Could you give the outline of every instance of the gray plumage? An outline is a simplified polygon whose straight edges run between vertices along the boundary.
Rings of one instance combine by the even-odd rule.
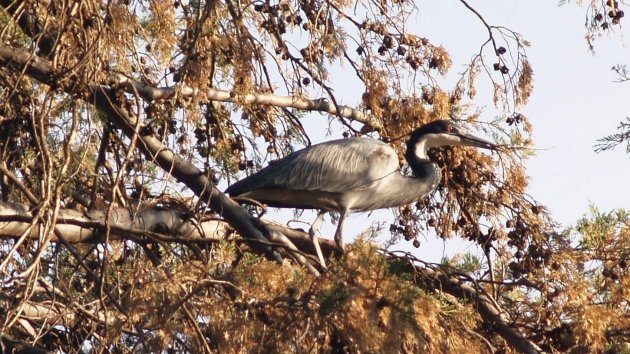
[[[418,199],[419,195],[429,192],[439,182],[439,171],[429,183],[420,185],[412,183],[406,188],[398,190],[398,193],[381,195],[391,183],[407,185],[413,178],[400,175],[399,160],[397,154],[389,145],[377,140],[366,138],[349,138],[326,142],[299,150],[264,168],[257,173],[234,184],[226,191],[232,195],[250,198],[274,207],[288,207],[293,208],[338,210],[344,206],[351,210],[365,211],[402,205]]]

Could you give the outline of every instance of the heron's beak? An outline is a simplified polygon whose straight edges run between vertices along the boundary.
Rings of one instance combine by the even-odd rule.
[[[470,134],[462,133],[460,132],[456,134],[460,139],[460,144],[463,146],[469,146],[478,148],[482,148],[492,150],[496,150],[499,148],[493,143],[488,141]]]

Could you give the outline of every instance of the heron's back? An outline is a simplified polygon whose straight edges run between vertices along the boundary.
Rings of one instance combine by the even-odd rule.
[[[250,191],[263,188],[273,188],[293,190],[307,190],[333,192],[339,192],[367,188],[376,181],[390,173],[399,169],[398,158],[394,150],[388,145],[378,140],[366,138],[350,138],[331,141],[311,146],[292,153],[252,175],[235,183],[225,191],[235,196]]]

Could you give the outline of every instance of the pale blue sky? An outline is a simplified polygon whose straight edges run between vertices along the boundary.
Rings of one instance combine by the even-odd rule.
[[[532,44],[527,53],[535,73],[535,88],[529,104],[522,110],[533,122],[535,145],[542,150],[526,164],[531,180],[531,195],[541,203],[549,207],[556,220],[566,225],[572,224],[587,211],[590,201],[604,210],[621,207],[630,208],[630,194],[625,186],[630,175],[630,161],[623,148],[610,152],[596,154],[592,149],[597,139],[615,132],[618,123],[630,114],[630,84],[614,83],[615,75],[610,69],[612,65],[622,62],[630,63],[630,56],[623,39],[624,28],[615,25],[616,34],[603,36],[596,43],[596,55],[590,54],[584,36],[585,8],[574,5],[558,7],[556,1],[529,0],[525,1],[470,1],[490,24],[506,26],[524,36]],[[455,68],[465,62],[488,35],[478,19],[465,9],[458,0],[428,1],[420,3],[420,12],[425,14],[418,25],[421,30],[427,28],[427,35],[436,43],[442,43],[452,54]],[[477,104],[487,107],[486,114],[492,114],[492,104],[487,95],[480,95]],[[449,16],[434,16],[445,13]]]

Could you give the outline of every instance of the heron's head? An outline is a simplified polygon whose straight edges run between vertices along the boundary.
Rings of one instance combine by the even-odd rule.
[[[413,131],[407,144],[407,153],[413,153],[417,157],[421,159],[427,159],[427,152],[429,148],[448,145],[455,146],[468,146],[487,149],[496,150],[497,146],[490,142],[465,132],[459,127],[451,121],[447,120],[436,120],[425,125]]]

